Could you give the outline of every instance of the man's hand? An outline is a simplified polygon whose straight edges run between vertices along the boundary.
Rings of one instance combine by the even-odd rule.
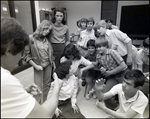
[[[27,92],[34,96],[42,93],[38,86],[37,85],[33,83],[34,84],[31,84],[24,88]]]

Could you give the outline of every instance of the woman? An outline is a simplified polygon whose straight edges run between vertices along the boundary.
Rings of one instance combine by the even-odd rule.
[[[65,61],[67,62],[60,63],[60,64],[56,69],[55,71],[59,79],[61,79],[63,82],[63,84],[60,90],[59,97],[59,99],[58,108],[56,108],[55,113],[54,119],[55,118],[85,118],[81,113],[76,103],[77,101],[77,92],[78,88],[76,82],[76,77],[72,74],[71,67],[72,62],[70,61]],[[51,96],[52,91],[53,93],[53,86],[55,86],[53,82],[52,81],[52,85],[50,90],[48,94],[48,100]]]
[[[52,26],[52,31],[50,35],[49,40],[51,42],[54,52],[55,61],[56,67],[59,65],[61,56],[63,52],[65,46],[69,40],[69,30],[67,25],[66,24],[65,12],[63,8],[59,7],[56,7],[54,10],[54,14],[52,20],[53,25]]]
[[[46,100],[48,91],[49,91],[50,86],[51,82],[51,75],[55,66],[53,60],[54,60],[52,47],[50,43],[47,38],[47,37],[50,32],[52,26],[51,22],[47,20],[43,20],[37,28],[35,32],[29,36],[30,38],[30,44],[26,47],[25,48],[23,55],[23,59],[28,63],[32,65],[34,69],[34,83],[38,85],[43,93],[42,94],[37,96],[36,98],[39,103],[41,104]]]

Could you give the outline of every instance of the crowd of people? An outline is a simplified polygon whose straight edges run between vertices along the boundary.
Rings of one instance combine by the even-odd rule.
[[[149,37],[146,38],[141,45],[140,50],[132,44],[132,39],[125,33],[120,30],[117,26],[113,25],[113,21],[110,19],[99,20],[96,24],[93,17],[86,18],[82,18],[76,22],[78,29],[69,36],[69,28],[66,24],[64,12],[63,8],[57,6],[54,10],[54,14],[52,20],[43,20],[32,35],[28,35],[25,30],[15,18],[1,17],[1,118],[7,117],[28,118],[35,117],[64,118],[86,118],[80,110],[77,104],[77,96],[81,89],[79,80],[82,79],[82,86],[86,86],[85,99],[88,100],[92,97],[97,100],[95,105],[112,117],[117,118],[126,118],[143,117],[144,111],[148,104],[149,90]],[[21,58],[26,62],[32,65],[34,70],[34,83],[24,88],[17,78],[12,75],[11,72]],[[75,36],[77,40],[72,40]]]

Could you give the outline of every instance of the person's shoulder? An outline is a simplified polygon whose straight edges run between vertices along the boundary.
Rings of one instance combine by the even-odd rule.
[[[146,102],[144,103],[148,103],[148,99],[145,94],[141,91],[139,89],[139,94],[138,99],[144,101]]]

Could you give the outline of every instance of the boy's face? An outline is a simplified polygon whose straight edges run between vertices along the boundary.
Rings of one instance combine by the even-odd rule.
[[[93,29],[93,24],[94,26],[93,22],[87,22],[87,29],[89,30]]]
[[[136,87],[135,89],[134,84],[134,80],[126,80],[124,77],[124,80],[122,84],[122,89],[125,95],[130,96],[130,95],[135,93],[136,91],[137,93],[138,88]]]
[[[107,28],[99,27],[101,28],[96,30],[100,33],[101,36],[103,36],[105,35],[105,29]]]
[[[88,50],[89,54],[94,54],[95,50],[96,50],[94,46],[88,46]]]

